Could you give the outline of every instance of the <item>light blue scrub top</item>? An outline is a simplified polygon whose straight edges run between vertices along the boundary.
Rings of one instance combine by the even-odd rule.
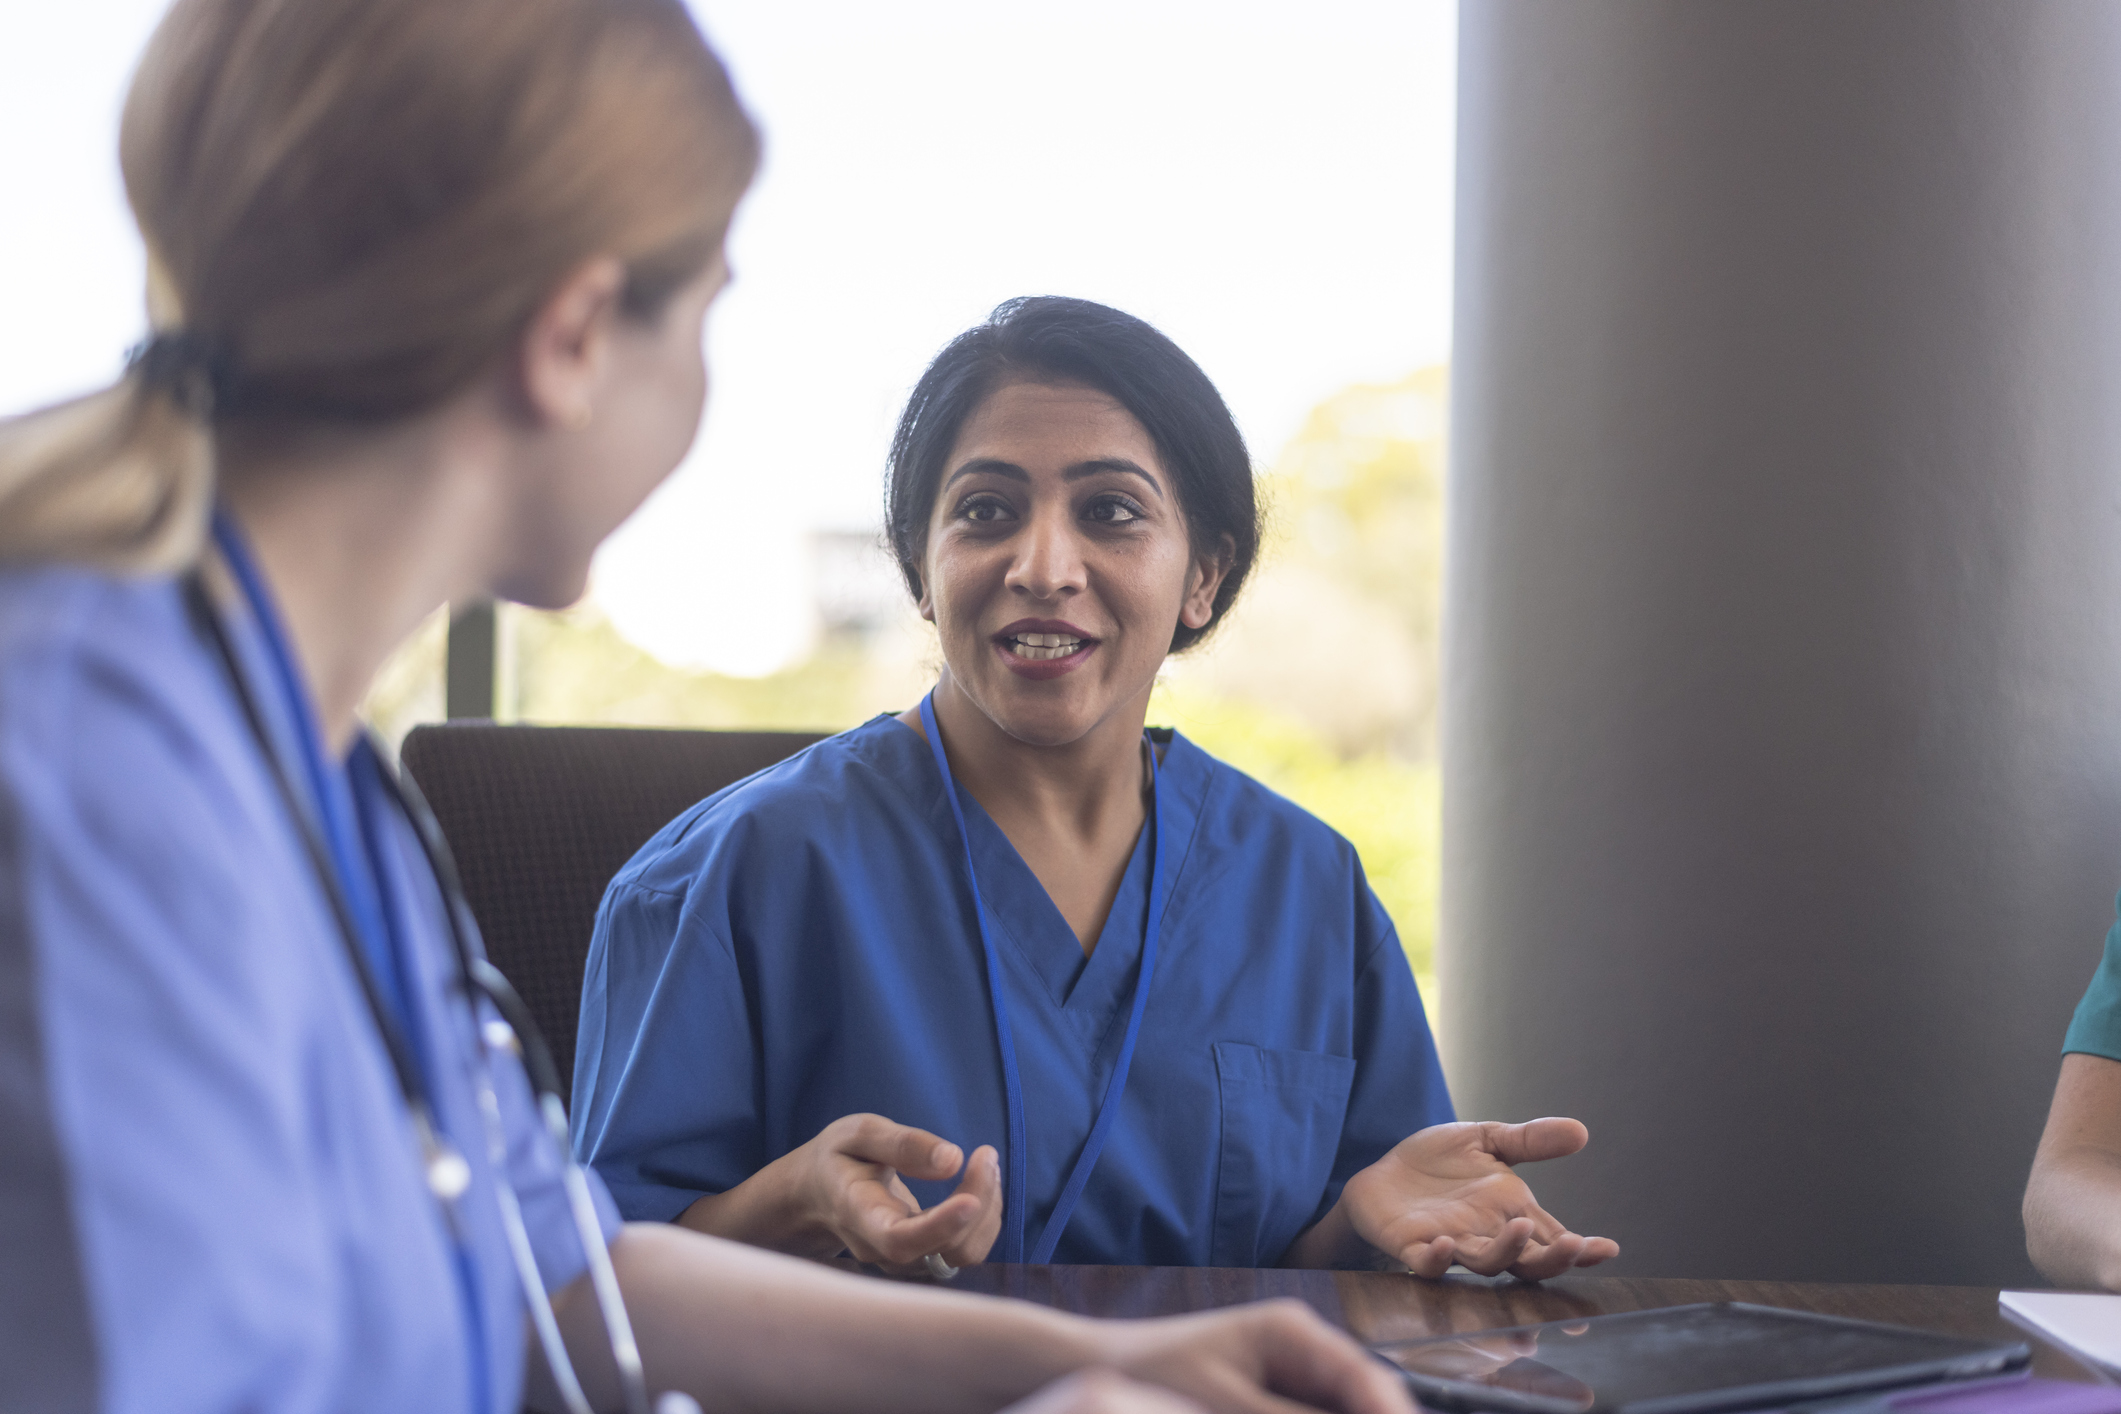
[[[406,1108],[318,881],[224,675],[172,583],[49,569],[0,572],[0,1409],[182,1413],[471,1410],[481,1382],[490,1414],[515,1414],[524,1366],[525,1309],[504,1241],[473,1085],[483,1057],[460,993],[439,890],[408,823],[391,812],[383,864],[412,918],[411,982],[441,1126],[470,1161],[474,1182],[458,1206],[469,1246],[474,1329],[445,1219],[426,1187]],[[517,1188],[548,1287],[569,1283],[584,1267],[552,1149],[517,1066],[494,1065]],[[225,612],[256,696],[284,750],[292,741],[250,620]],[[608,1235],[617,1217],[600,1191]]]
[[[726,1190],[848,1113],[873,1112],[1009,1157],[999,1052],[960,839],[925,739],[893,718],[881,716],[707,799],[661,830],[613,880],[600,909],[586,974],[575,1077],[575,1141],[629,1217],[671,1220],[702,1195]],[[1161,763],[1171,889],[1142,1030],[1117,1124],[1053,1258],[1064,1263],[1267,1266],[1336,1201],[1344,1181],[1412,1132],[1453,1114],[1409,963],[1349,844],[1318,820],[1175,735]],[[1034,1244],[1089,1131],[1120,1043],[1143,944],[1148,888],[1147,834],[1138,842],[1106,926],[1089,958],[1041,885],[986,813],[959,787],[1003,971],[1028,1115],[1028,1247]],[[925,1207],[955,1185],[914,1182]]]

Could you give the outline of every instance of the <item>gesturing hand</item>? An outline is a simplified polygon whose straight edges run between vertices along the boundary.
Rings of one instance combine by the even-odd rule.
[[[812,1225],[831,1233],[856,1259],[896,1270],[914,1270],[926,1253],[938,1253],[953,1267],[983,1262],[999,1231],[1002,1203],[997,1151],[989,1145],[978,1148],[967,1163],[958,1145],[874,1114],[855,1114],[836,1120],[807,1144],[786,1157],[801,1163],[795,1201]],[[950,1197],[925,1213],[900,1176],[936,1180],[957,1176],[962,1166],[963,1179]]]
[[[1487,1122],[1437,1125],[1421,1131],[1398,1144],[1381,1159],[1349,1179],[1340,1204],[1358,1236],[1378,1250],[1403,1262],[1418,1275],[1438,1277],[1455,1262],[1486,1276],[1506,1270],[1529,1281],[1554,1276],[1575,1266],[1589,1266],[1618,1255],[1618,1245],[1610,1239],[1573,1234],[1543,1209],[1511,1165],[1573,1155],[1588,1142],[1587,1128],[1572,1118],[1545,1118],[1522,1124]]]
[[[1002,1201],[997,1152],[983,1145],[966,1161],[958,1145],[874,1114],[854,1114],[835,1120],[809,1142],[767,1165],[735,1188],[699,1199],[678,1219],[683,1225],[714,1235],[804,1256],[833,1257],[845,1249],[858,1259],[903,1273],[916,1270],[924,1254],[938,1253],[954,1267],[982,1262],[999,1232]],[[925,1213],[900,1176],[941,1181],[958,1174],[964,1170],[956,1192]]]

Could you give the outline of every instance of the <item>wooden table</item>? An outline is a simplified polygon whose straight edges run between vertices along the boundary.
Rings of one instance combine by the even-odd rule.
[[[1294,1296],[1366,1342],[1418,1338],[1591,1315],[1719,1300],[1735,1300],[1895,1323],[1967,1336],[2025,1340],[2033,1349],[2036,1375],[2098,1384],[2116,1382],[2077,1358],[2009,1321],[1999,1312],[1995,1288],[1566,1277],[1540,1284],[1465,1276],[1426,1280],[1397,1273],[989,1264],[965,1269],[953,1284],[957,1289],[1024,1299],[1092,1316],[1133,1317],[1173,1314],[1268,1298]]]

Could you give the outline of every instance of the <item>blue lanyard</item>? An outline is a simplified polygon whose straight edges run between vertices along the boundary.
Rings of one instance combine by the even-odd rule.
[[[316,709],[294,663],[288,637],[258,567],[233,520],[222,510],[213,519],[213,536],[256,621],[277,692],[292,727],[300,768],[334,872],[370,969],[402,1035],[411,1036],[412,1009],[399,962],[398,920],[386,903],[376,844],[376,826],[372,807],[364,811],[349,768],[334,769],[327,759]]]
[[[231,516],[217,507],[211,533],[257,624],[275,684],[292,727],[303,775],[313,803],[336,889],[367,968],[370,996],[392,1014],[375,1017],[411,1103],[432,1112],[421,1073],[429,1068],[407,971],[403,901],[389,883],[383,860],[381,762],[364,740],[346,766],[335,771],[328,763],[316,708],[295,665],[289,639],[259,569]],[[471,1253],[459,1234],[454,1240],[457,1277],[469,1337],[473,1408],[483,1413],[491,1408],[491,1375]],[[415,1075],[402,1074],[408,1062]]]
[[[933,709],[933,691],[922,700],[920,711],[925,730],[962,843],[980,933],[1002,1064],[1007,1113],[1008,1145],[1003,1261],[1024,1262],[1027,1176],[1026,1127],[1020,1075],[1014,1047],[1000,959],[987,922],[965,818]],[[1160,786],[1152,742],[1149,751],[1151,794],[1149,815],[1151,878],[1143,947],[1128,1022],[1117,1059],[1089,1135],[1028,1261],[1048,1264],[1116,1121],[1141,1025],[1156,960],[1165,889],[1165,858],[1161,849]]]

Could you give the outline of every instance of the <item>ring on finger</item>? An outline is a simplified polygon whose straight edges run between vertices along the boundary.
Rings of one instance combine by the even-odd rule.
[[[940,1281],[949,1281],[959,1274],[959,1268],[949,1265],[938,1252],[925,1255],[922,1260],[931,1276]]]

